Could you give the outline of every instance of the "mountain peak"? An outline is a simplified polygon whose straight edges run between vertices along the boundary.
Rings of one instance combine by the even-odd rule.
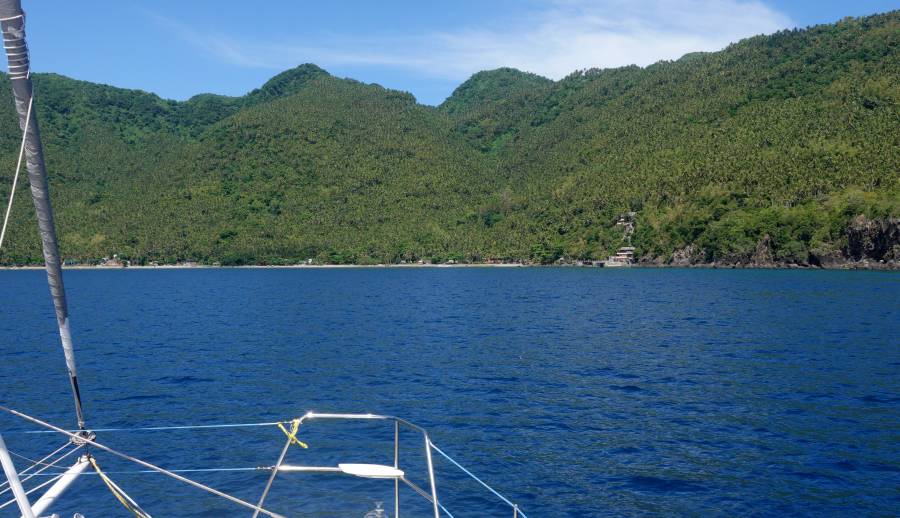
[[[531,91],[552,85],[554,81],[538,75],[513,68],[504,67],[492,70],[478,72],[458,87],[448,99],[440,107],[450,114],[510,98],[519,93]]]
[[[278,74],[267,81],[261,88],[251,91],[247,96],[248,100],[255,102],[261,102],[275,98],[292,95],[301,89],[307,84],[312,81],[324,77],[330,77],[329,73],[315,64],[307,63],[285,71]]]

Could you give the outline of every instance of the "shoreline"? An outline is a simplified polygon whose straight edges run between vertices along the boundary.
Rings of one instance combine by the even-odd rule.
[[[479,263],[475,264],[390,264],[358,265],[354,264],[342,265],[335,264],[297,265],[204,265],[200,264],[192,265],[157,265],[153,266],[145,265],[119,266],[91,265],[81,265],[63,266],[63,270],[160,270],[183,269],[320,269],[387,268],[511,268],[543,266],[513,263],[503,264]],[[27,266],[0,266],[0,270],[45,270],[45,265],[29,265]]]
[[[782,265],[772,264],[767,265],[713,264],[668,265],[664,264],[635,264],[629,267],[619,268],[609,268],[571,264],[554,264],[496,263],[438,264],[386,264],[364,265],[349,264],[345,265],[333,264],[268,265],[209,265],[197,264],[113,266],[107,265],[79,265],[63,266],[63,270],[108,270],[112,271],[133,270],[172,270],[195,269],[410,269],[433,268],[564,268],[625,270],[630,269],[659,269],[762,270],[857,271],[900,271],[900,265],[887,263],[849,263],[824,266],[808,266],[789,264]],[[44,265],[29,265],[25,266],[0,266],[0,271],[23,271],[46,270]]]

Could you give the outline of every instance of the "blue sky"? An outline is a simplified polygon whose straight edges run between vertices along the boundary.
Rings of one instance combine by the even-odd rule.
[[[422,0],[340,1],[273,0],[236,2],[228,0],[162,0],[142,2],[131,0],[95,0],[87,3],[68,0],[22,0],[26,11],[33,66],[36,71],[60,73],[74,78],[151,91],[167,98],[185,99],[202,91],[240,96],[279,72],[305,62],[316,63],[334,74],[411,92],[423,103],[438,104],[475,71],[510,66],[558,79],[577,69],[651,63],[700,50],[717,50],[738,39],[783,28],[801,27],[900,8],[900,0],[469,0],[435,1]]]

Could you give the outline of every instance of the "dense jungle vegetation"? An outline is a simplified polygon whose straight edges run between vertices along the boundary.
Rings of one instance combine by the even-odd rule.
[[[228,264],[292,264],[311,258],[321,263],[386,263],[421,260],[554,262],[559,259],[601,259],[626,242],[618,217],[632,212],[635,230],[631,242],[645,261],[666,262],[684,255],[692,262],[747,263],[764,251],[775,262],[809,264],[848,255],[848,230],[855,218],[895,222],[900,208],[900,10],[880,15],[746,39],[719,52],[693,54],[649,66],[577,71],[559,82],[511,69],[480,72],[464,83],[439,107],[420,106],[410,94],[334,77],[314,65],[303,65],[276,76],[260,88],[238,98],[204,94],[183,102],[49,74],[35,74],[36,105],[44,140],[63,256],[72,261],[92,262],[117,254],[136,263],[193,261]],[[20,183],[7,244],[0,253],[1,264],[34,264],[42,260],[26,182]],[[8,165],[0,180],[0,197],[7,198],[20,137],[7,77],[0,79],[0,163]],[[900,260],[900,245],[883,257]]]

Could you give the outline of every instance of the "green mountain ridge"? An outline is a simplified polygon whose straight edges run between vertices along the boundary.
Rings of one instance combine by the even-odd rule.
[[[313,258],[319,262],[367,264],[422,260],[554,262],[559,259],[600,259],[629,242],[648,263],[789,264],[827,265],[860,260],[900,262],[900,84],[900,10],[890,13],[744,40],[716,53],[697,53],[645,67],[577,71],[559,82],[507,68],[476,73],[438,107],[419,105],[411,94],[333,76],[309,63],[284,72],[240,98],[203,93],[181,102],[50,74],[35,74],[36,105],[44,139],[63,256],[86,263],[117,254],[138,263],[192,261],[229,264],[290,264]],[[0,253],[1,264],[34,264],[42,259],[26,188],[16,198],[9,237]],[[13,167],[20,137],[5,75],[0,85],[8,100],[0,104],[0,158]],[[0,181],[0,196],[7,197],[10,181]],[[616,224],[624,214],[630,225]]]

